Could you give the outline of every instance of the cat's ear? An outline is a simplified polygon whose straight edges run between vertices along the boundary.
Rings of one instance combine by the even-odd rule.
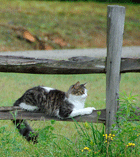
[[[79,86],[80,84],[80,82],[79,81],[74,85]]]
[[[80,82],[78,81],[74,86],[75,89],[79,88],[77,87],[80,86]]]
[[[82,85],[86,86],[87,84],[87,82]]]

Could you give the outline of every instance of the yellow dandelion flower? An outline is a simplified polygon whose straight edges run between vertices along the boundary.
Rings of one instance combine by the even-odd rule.
[[[105,139],[104,143],[109,142],[114,140],[112,139],[116,136],[115,135],[110,133],[109,135],[105,134],[102,135],[106,138]]]
[[[128,143],[127,147],[135,146],[135,143],[130,143],[132,142]]]
[[[84,147],[84,150],[89,150],[89,148],[88,147]]]
[[[85,148],[81,150],[82,152],[85,151],[92,151],[87,147],[83,147]]]
[[[105,136],[106,140],[108,136],[106,133]]]

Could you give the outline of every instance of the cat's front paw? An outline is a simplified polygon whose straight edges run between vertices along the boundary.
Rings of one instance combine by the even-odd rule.
[[[93,107],[89,107],[85,108],[85,114],[90,114],[94,111],[92,110],[97,110]]]
[[[93,107],[86,107],[89,108],[92,110],[97,110]]]

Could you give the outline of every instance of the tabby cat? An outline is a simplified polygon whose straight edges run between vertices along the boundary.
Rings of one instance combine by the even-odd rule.
[[[79,80],[76,84],[70,86],[69,90],[66,92],[61,91],[53,88],[40,86],[34,87],[26,91],[14,104],[14,106],[18,106],[23,109],[32,112],[30,111],[35,111],[44,112],[46,115],[53,116],[63,119],[74,117],[80,115],[91,114],[94,109],[95,111],[95,107],[90,107],[84,108],[85,102],[87,95],[86,83],[84,84],[80,84]],[[33,141],[35,144],[37,141],[37,135],[33,135],[33,131],[31,128],[25,120],[13,120],[13,122],[16,126],[21,134],[28,140],[26,141]]]

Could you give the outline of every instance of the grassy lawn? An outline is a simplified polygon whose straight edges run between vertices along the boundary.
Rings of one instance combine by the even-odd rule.
[[[33,1],[35,2],[29,1],[7,1],[9,0],[4,1],[0,0],[0,24],[5,24],[9,25],[22,26],[26,28],[33,34],[39,37],[47,42],[48,37],[51,37],[53,41],[58,37],[66,41],[68,45],[63,48],[85,48],[102,47],[106,47],[106,29],[107,17],[106,19],[107,11],[107,6],[110,3],[103,3],[87,2],[89,3],[81,2],[70,3],[68,2],[45,2]],[[140,45],[140,22],[139,15],[140,5],[124,4],[119,4],[126,7],[125,29],[124,34],[124,40],[123,45],[125,46]],[[0,26],[0,32],[1,36],[0,43],[0,51],[30,50],[33,49],[33,45],[26,42],[22,40],[17,39],[15,33],[11,29],[4,27]]]
[[[105,74],[74,75],[40,75],[22,74],[4,73],[0,73],[0,102],[1,106],[11,106],[16,99],[23,94],[24,91],[31,87],[38,85],[43,85],[56,88],[65,91],[69,88],[69,86],[79,80],[83,83],[88,82],[87,86],[88,92],[88,97],[86,102],[86,106],[93,106],[98,109],[105,108]],[[26,142],[19,134],[15,129],[14,125],[9,121],[1,121],[1,126],[0,130],[2,134],[0,136],[2,143],[0,149],[2,156],[8,156],[12,154],[15,156],[44,156],[48,153],[48,156],[60,156],[66,153],[67,150],[67,156],[75,156],[74,153],[78,151],[80,157],[81,151],[79,153],[77,146],[75,149],[74,144],[76,147],[77,143],[80,150],[81,148],[78,142],[81,138],[77,132],[75,128],[75,123],[69,122],[57,122],[53,125],[54,129],[51,133],[47,131],[46,136],[47,141],[41,141],[38,145],[33,145]],[[125,91],[129,95],[131,91],[133,95],[139,95],[135,97],[139,100],[136,102],[136,106],[140,106],[140,95],[139,97],[140,89],[139,80],[140,74],[136,73],[129,73],[127,74],[122,74],[120,86],[120,91],[121,93]],[[30,121],[30,123],[35,130],[38,131],[41,129],[45,128],[50,125],[50,122]],[[68,145],[68,142],[64,136],[73,141],[76,144],[70,143]],[[52,146],[49,139],[51,136],[55,145]],[[53,133],[59,134],[56,139],[52,137]],[[98,124],[99,131],[102,127],[102,125]],[[69,151],[70,148],[75,150]],[[90,135],[92,133],[88,130]],[[2,131],[4,127],[4,133]],[[58,150],[58,144],[60,148]],[[43,130],[44,132],[47,130]],[[96,126],[96,124],[93,125]]]
[[[51,87],[65,91],[67,91],[70,85],[78,81],[82,82],[83,83],[88,82],[87,86],[88,92],[88,96],[86,104],[86,106],[94,106],[98,109],[105,108],[105,93],[106,87],[105,74],[98,74],[78,75],[44,75],[24,74],[3,73],[0,73],[0,87],[1,91],[0,96],[0,104],[3,106],[11,106],[17,98],[18,98],[28,89],[34,86],[41,85]],[[140,75],[139,73],[130,73],[126,74],[122,74],[122,76],[120,86],[120,92],[123,93],[124,91],[128,94],[132,91],[133,95],[138,95],[139,95],[140,91],[139,79]],[[140,97],[138,96],[137,97],[138,101],[138,105],[140,105]],[[58,83],[57,79],[58,80],[60,81]]]

